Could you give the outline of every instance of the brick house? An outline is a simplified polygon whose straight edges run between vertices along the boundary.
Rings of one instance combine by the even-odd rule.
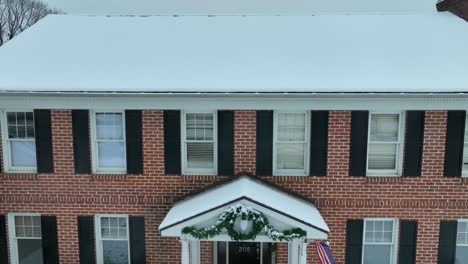
[[[0,207],[0,263],[23,264],[119,264],[123,263],[192,264],[291,264],[318,263],[315,241],[328,241],[337,263],[357,264],[468,263],[468,125],[466,111],[468,107],[468,24],[451,14],[434,12],[421,14],[298,16],[167,16],[132,17],[49,16],[0,49],[0,114],[1,138]]]

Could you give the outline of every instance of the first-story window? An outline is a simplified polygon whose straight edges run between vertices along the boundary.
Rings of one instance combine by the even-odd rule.
[[[183,154],[183,174],[210,174],[212,175],[217,173],[217,130],[216,113],[185,113],[182,120]]]
[[[35,137],[34,114],[31,110],[26,112],[6,112],[2,123],[7,125],[2,125],[5,149],[4,152],[5,167],[7,171],[16,172],[36,172],[36,152]]]
[[[274,163],[273,171],[274,175],[308,175],[308,155],[309,123],[309,116],[308,112],[296,113],[287,113],[275,112],[274,129]]]
[[[364,226],[362,264],[373,264],[377,263],[382,264],[395,264],[397,261],[398,224],[398,220],[394,219],[365,219]]]
[[[468,115],[467,115],[465,123],[465,129],[464,142],[463,161],[463,176],[468,177]]]
[[[96,246],[97,264],[126,264],[130,263],[130,249],[129,240],[128,215],[96,215]]]
[[[43,255],[41,225],[41,220],[40,215],[28,214],[9,214],[10,236],[10,252],[12,264],[43,264]]]
[[[387,176],[396,176],[401,175],[403,143],[403,114],[399,113],[370,113],[369,132],[367,171],[368,175]]]
[[[95,112],[92,119],[93,137],[93,168],[95,173],[126,173],[126,157],[124,112]]]
[[[456,255],[455,264],[460,264],[465,263],[468,258],[468,220],[459,220],[458,223],[457,231],[456,248]]]

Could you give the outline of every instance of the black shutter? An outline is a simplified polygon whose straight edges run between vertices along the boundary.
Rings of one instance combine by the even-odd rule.
[[[125,110],[125,120],[126,142],[126,150],[127,174],[143,174],[143,161],[142,122],[142,110]]]
[[[310,176],[326,176],[327,172],[327,162],[328,140],[328,121],[329,115],[328,111],[312,111],[311,118],[311,122],[310,159]]]
[[[273,156],[273,111],[257,111],[256,114],[256,176],[272,176]]]
[[[447,128],[446,136],[445,155],[444,175],[450,177],[460,177],[462,172],[463,153],[464,141],[464,137],[466,117],[466,111],[448,111]]]
[[[218,111],[218,175],[230,176],[234,175],[234,111]]]
[[[94,225],[94,216],[78,216],[77,222],[78,226],[79,253],[80,264],[95,264],[95,248]]]
[[[399,253],[399,259],[398,264],[416,264],[416,253],[417,231],[417,226],[418,226],[416,221],[400,221],[400,230]]]
[[[423,145],[424,139],[424,135],[425,111],[406,111],[406,124],[405,143],[404,176],[421,176],[422,168]]]
[[[346,249],[345,264],[361,264],[362,254],[363,232],[363,220],[347,220]]]
[[[439,236],[438,262],[438,264],[454,264],[455,262],[456,243],[457,229],[457,225],[458,225],[457,221],[441,221],[440,225]]]
[[[146,264],[146,257],[145,234],[145,228],[144,217],[129,217],[130,244],[131,264]]]
[[[75,174],[91,174],[90,144],[89,125],[89,114],[88,110],[72,110],[72,126],[73,138],[74,158]]]
[[[6,218],[4,215],[0,215],[0,263],[8,263],[8,259],[7,240],[6,222]]]
[[[351,118],[351,139],[349,168],[349,172],[350,176],[366,176],[368,135],[369,111],[352,111]]]
[[[181,174],[181,128],[180,111],[176,110],[169,110],[164,112],[164,142],[165,174]]]
[[[57,229],[57,220],[55,216],[42,216],[41,219],[42,242],[43,252],[43,264],[58,264],[59,262],[58,242]]]
[[[53,173],[54,169],[53,164],[52,136],[51,125],[51,114],[50,110],[34,110],[35,128],[36,155],[37,165],[37,173]]]

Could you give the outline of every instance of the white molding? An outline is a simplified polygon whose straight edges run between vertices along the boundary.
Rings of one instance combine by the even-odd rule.
[[[0,109],[0,120],[1,134],[3,150],[2,153],[3,157],[4,171],[7,173],[37,173],[37,167],[26,167],[12,166],[11,153],[11,149],[8,138],[8,131],[7,112],[35,112],[31,109],[8,108],[2,111]],[[33,139],[35,145],[35,138],[34,140]],[[37,132],[35,130],[35,135]],[[34,118],[35,121],[35,115]]]
[[[0,103],[3,109],[13,108],[52,109],[93,109],[97,110],[122,108],[122,104],[129,109],[141,109],[170,110],[187,109],[203,111],[214,111],[218,109],[231,110],[260,110],[271,109],[285,111],[330,110],[367,110],[376,111],[429,110],[456,110],[467,109],[468,99],[468,94],[330,94],[249,94],[245,95],[239,94],[193,94],[189,95],[163,94],[143,94],[139,95],[131,94],[83,94],[75,95],[54,93],[46,95],[42,94],[15,94],[5,93],[0,95]]]
[[[311,117],[310,111],[290,112],[274,111],[273,126],[273,161],[272,159],[273,166],[272,171],[273,169],[273,176],[308,176],[310,169],[310,164],[309,160],[310,154],[310,134],[311,124],[310,115]],[[277,140],[278,132],[278,114],[282,114],[284,113],[301,114],[305,114],[305,140],[304,163],[304,169],[277,169],[277,150],[278,144]]]
[[[218,128],[217,115],[217,111],[190,111],[182,110],[181,113],[181,159],[182,175],[217,175],[218,171]],[[186,114],[193,114],[191,113],[209,114],[207,113],[213,114],[213,154],[214,160],[213,169],[191,169],[187,168],[187,150],[186,143],[187,145],[186,138]]]
[[[121,109],[117,110],[115,109],[111,110],[89,110],[90,114],[91,150],[91,158],[92,172],[95,174],[127,174],[126,153],[126,119],[125,112]],[[122,127],[123,131],[122,131],[124,147],[124,168],[99,168],[99,159],[97,142],[96,113],[122,113]]]
[[[128,262],[129,264],[131,260],[130,243],[131,243],[130,238],[129,232],[130,227],[129,223],[129,219],[128,215],[122,214],[97,214],[99,215],[95,215],[95,241],[96,263],[99,264],[103,264],[103,256],[102,252],[103,248],[102,246],[101,227],[101,218],[106,217],[125,218],[127,223],[127,238],[126,240],[120,239],[116,239],[114,240],[127,241],[128,249]]]

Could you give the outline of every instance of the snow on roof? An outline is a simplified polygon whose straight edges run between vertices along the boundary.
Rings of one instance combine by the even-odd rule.
[[[230,203],[235,200],[242,197],[246,197],[281,212],[287,213],[299,220],[311,225],[325,232],[329,232],[329,228],[314,205],[304,200],[287,193],[247,176],[242,176],[224,184],[195,195],[174,204],[158,228],[162,230],[198,215],[202,214],[211,209]]]
[[[468,23],[448,13],[428,13],[421,14],[318,15],[312,16],[174,16],[116,17],[55,15],[47,17],[28,30],[0,48],[0,90],[8,91],[168,92],[468,92]]]

